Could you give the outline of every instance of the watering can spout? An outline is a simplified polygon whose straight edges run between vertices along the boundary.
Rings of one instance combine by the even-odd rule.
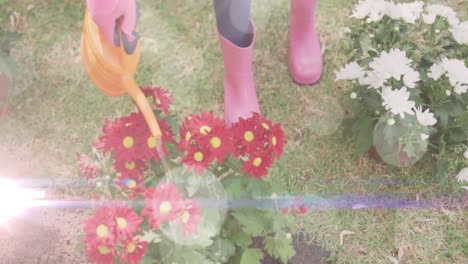
[[[81,57],[86,70],[90,78],[97,87],[106,94],[112,96],[119,96],[128,93],[136,104],[143,115],[153,137],[160,141],[162,134],[152,108],[141,90],[135,81],[134,77],[137,67],[140,55],[139,43],[134,51],[131,55],[126,53],[123,45],[116,46],[108,42],[104,35],[86,10],[81,41]],[[120,43],[123,43],[121,36],[120,37]]]

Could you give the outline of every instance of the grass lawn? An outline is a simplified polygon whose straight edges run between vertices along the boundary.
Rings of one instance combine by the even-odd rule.
[[[287,65],[289,0],[253,0],[253,16],[257,30],[257,38],[254,62],[257,89],[264,116],[283,124],[288,141],[283,158],[274,164],[268,180],[285,184],[291,192],[307,194],[322,200],[337,195],[385,195],[427,202],[444,199],[444,208],[436,205],[420,209],[333,209],[313,210],[305,216],[297,219],[297,223],[304,231],[303,235],[331,251],[333,263],[409,263],[468,263],[468,222],[466,206],[450,202],[467,198],[456,183],[452,174],[447,187],[438,186],[438,179],[431,179],[429,158],[424,159],[413,168],[394,169],[378,164],[364,156],[355,155],[352,143],[343,139],[339,124],[346,111],[340,104],[347,89],[343,82],[335,83],[333,71],[341,66],[346,59],[340,47],[340,39],[355,1],[337,0],[320,1],[317,13],[318,26],[324,51],[324,71],[321,83],[313,88],[292,83]],[[90,144],[98,137],[104,118],[125,114],[134,109],[128,97],[110,98],[101,93],[88,79],[80,60],[79,45],[85,0],[23,0],[10,3],[0,0],[0,16],[5,26],[9,24],[8,16],[15,10],[19,13],[19,31],[24,34],[12,53],[20,68],[23,80],[14,87],[16,96],[10,100],[10,116],[0,120],[0,162],[17,168],[17,177],[52,180],[78,178],[75,152],[90,152]],[[211,1],[189,0],[140,0],[142,9],[139,31],[142,37],[142,55],[137,77],[138,83],[159,85],[169,90],[174,96],[174,110],[181,118],[190,112],[213,111],[220,116],[223,112],[222,95],[222,59],[219,47]],[[432,1],[446,3],[459,10],[468,10],[467,1]],[[72,186],[64,190],[71,195],[80,195]],[[462,20],[467,18],[466,13],[458,12]],[[343,231],[355,232],[347,235]],[[344,239],[340,244],[340,233]]]

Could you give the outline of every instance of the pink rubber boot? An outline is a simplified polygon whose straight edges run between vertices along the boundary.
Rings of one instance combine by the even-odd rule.
[[[290,0],[290,30],[289,65],[292,77],[299,84],[316,84],[320,79],[322,71],[322,60],[320,44],[315,28],[315,9],[317,4],[317,0]]]
[[[252,23],[250,25],[250,31],[252,35],[250,45],[244,48],[237,46],[219,34],[220,44],[223,56],[224,66],[224,104],[225,120],[227,125],[230,126],[238,121],[240,117],[244,118],[248,118],[252,116],[254,112],[260,114],[260,108],[256,92],[253,73],[253,67],[252,63],[253,55],[253,50],[255,39],[255,29]]]

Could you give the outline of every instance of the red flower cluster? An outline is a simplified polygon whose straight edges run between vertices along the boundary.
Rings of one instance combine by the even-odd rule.
[[[79,172],[81,176],[85,177],[86,179],[90,179],[96,177],[99,173],[100,169],[99,164],[96,163],[91,161],[89,157],[85,154],[81,154],[77,153],[77,157],[78,159],[77,163],[79,168]]]
[[[135,236],[140,230],[139,225],[143,222],[143,218],[136,214],[131,208],[120,203],[112,206],[104,206],[97,209],[91,217],[84,222],[85,239],[85,251],[92,262],[101,264],[109,264],[114,263],[115,257],[119,257],[121,262],[132,264],[139,263],[146,251],[147,243],[136,238]]]
[[[195,115],[188,116],[180,126],[180,134],[179,151],[187,153],[182,160],[188,167],[193,167],[197,173],[202,174],[206,168],[216,159],[220,165],[226,156],[232,152],[231,132],[220,118],[214,116],[213,113],[202,113],[201,116]]]
[[[140,87],[143,92],[147,98],[148,97],[151,96],[154,104],[159,109],[166,114],[169,114],[169,109],[172,103],[172,98],[168,91],[160,87],[144,86],[145,87]]]
[[[129,179],[135,182],[142,182],[145,169],[147,169],[147,162],[152,159],[156,162],[160,161],[157,151],[157,141],[151,134],[143,116],[141,113],[132,113],[128,116],[124,117],[112,121],[106,120],[103,129],[104,134],[93,146],[97,149],[106,153],[110,152],[115,156],[114,167],[121,176],[121,180]],[[167,156],[168,152],[164,144],[168,142],[176,144],[173,131],[164,119],[158,121],[160,127],[162,132],[162,150]]]
[[[171,183],[160,183],[157,187],[148,189],[145,195],[145,206],[141,214],[148,217],[149,222],[152,229],[159,229],[162,224],[169,221],[178,221],[182,228],[182,236],[184,236],[188,233],[198,233],[198,226],[200,222],[200,206],[196,201],[183,199],[183,194],[178,190],[177,186]]]
[[[202,116],[191,115],[185,119],[180,128],[180,134],[179,151],[187,152],[182,161],[189,167],[193,167],[200,175],[212,161],[216,158],[220,165],[229,153],[239,158],[244,156],[247,160],[244,164],[243,171],[253,177],[260,178],[266,175],[275,158],[281,157],[285,141],[285,137],[280,124],[273,125],[272,122],[256,114],[250,118],[246,119],[241,119],[231,128],[226,127],[220,118],[214,117],[212,113],[202,113]]]
[[[246,119],[240,118],[238,122],[234,124],[233,129],[235,152],[237,156],[247,156],[248,160],[244,164],[242,170],[252,176],[258,178],[260,178],[266,175],[273,162],[274,158],[280,158],[283,152],[283,148],[285,143],[285,136],[280,124],[273,125],[272,122],[262,117],[258,114],[254,114],[251,118]]]

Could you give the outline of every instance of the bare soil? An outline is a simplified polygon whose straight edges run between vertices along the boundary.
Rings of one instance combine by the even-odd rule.
[[[84,211],[80,209],[41,208],[32,210],[11,222],[8,226],[0,227],[0,264],[85,264],[89,263],[85,255],[76,250],[76,245],[81,240],[82,226],[82,222],[86,215]]]

